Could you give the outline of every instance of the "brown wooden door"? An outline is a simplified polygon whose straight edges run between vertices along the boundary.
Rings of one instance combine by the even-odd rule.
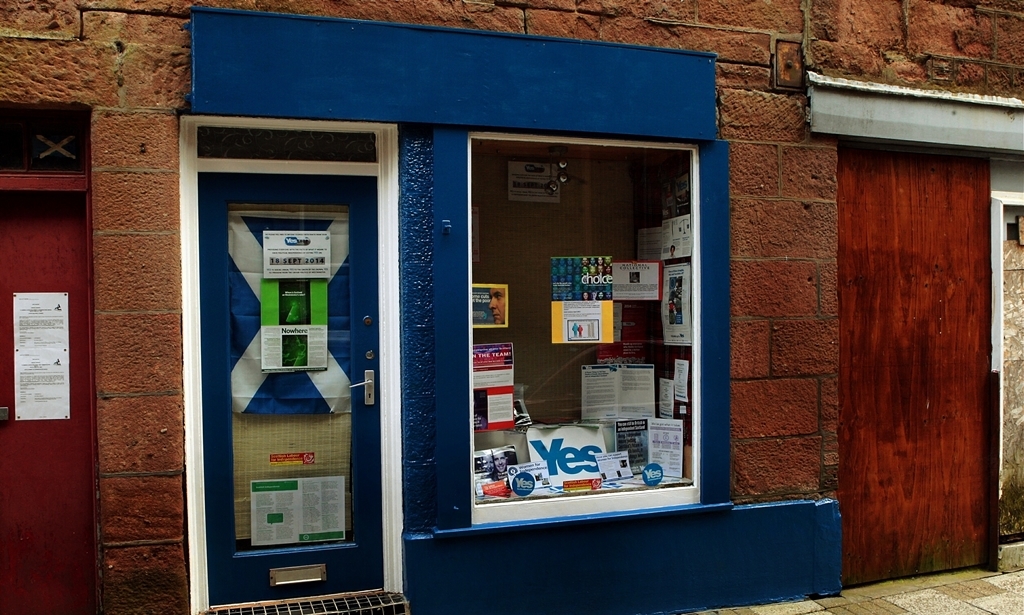
[[[0,405],[10,408],[8,421],[0,421],[0,613],[15,615],[94,615],[97,611],[96,588],[96,522],[95,431],[90,316],[92,308],[89,268],[90,257],[84,193],[0,192]],[[46,405],[68,409],[68,416],[33,421],[20,404],[15,380],[14,293],[68,293],[60,309],[67,314],[70,404],[58,401]]]
[[[841,148],[838,171],[840,347],[839,496],[843,535],[843,582],[847,585],[980,564],[987,559],[988,513],[988,374],[990,370],[991,288],[989,190],[989,168],[986,160]]]

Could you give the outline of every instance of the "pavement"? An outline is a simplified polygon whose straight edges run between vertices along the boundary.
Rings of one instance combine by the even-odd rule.
[[[1024,615],[1024,571],[1000,573],[974,568],[884,582],[844,589],[839,596],[816,599],[737,608],[704,611],[696,615],[802,615],[810,613],[841,615],[895,615],[907,613],[915,615]]]

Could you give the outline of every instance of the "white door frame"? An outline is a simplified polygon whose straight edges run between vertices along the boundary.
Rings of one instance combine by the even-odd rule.
[[[378,231],[380,347],[380,378],[378,384],[381,424],[381,465],[384,590],[399,592],[403,590],[400,356],[398,165],[398,131],[396,125],[341,122],[298,121],[249,118],[186,116],[180,119],[180,223],[182,278],[182,330],[187,522],[190,573],[189,578],[191,613],[197,614],[210,607],[209,598],[206,541],[202,407],[198,207],[198,173],[210,172],[345,175],[376,176],[378,193]],[[312,162],[277,160],[200,159],[197,153],[197,130],[199,126],[286,130],[309,130],[339,132],[373,132],[376,136],[378,163]]]

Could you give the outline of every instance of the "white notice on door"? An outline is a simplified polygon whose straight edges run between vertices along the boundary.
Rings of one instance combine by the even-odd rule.
[[[251,481],[251,536],[253,545],[272,545],[345,539],[345,478],[341,476],[311,478]]]
[[[14,293],[14,325],[15,347],[20,349],[31,348],[59,348],[66,349],[68,345],[68,293]]]
[[[14,315],[15,419],[20,420],[70,419],[68,293],[14,293]]]
[[[15,374],[17,395],[15,405],[16,420],[70,419],[70,396],[67,351],[63,349],[15,349]]]

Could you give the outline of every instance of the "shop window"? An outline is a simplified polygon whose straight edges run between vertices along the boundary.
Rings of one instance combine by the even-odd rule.
[[[604,504],[606,510],[698,502],[700,399],[693,383],[700,379],[698,207],[698,149],[692,146],[484,135],[471,138],[472,276],[472,443],[475,521],[519,518],[523,506],[572,513],[561,504],[601,496],[623,499],[621,504]],[[520,512],[508,513],[509,504],[518,504]]]

